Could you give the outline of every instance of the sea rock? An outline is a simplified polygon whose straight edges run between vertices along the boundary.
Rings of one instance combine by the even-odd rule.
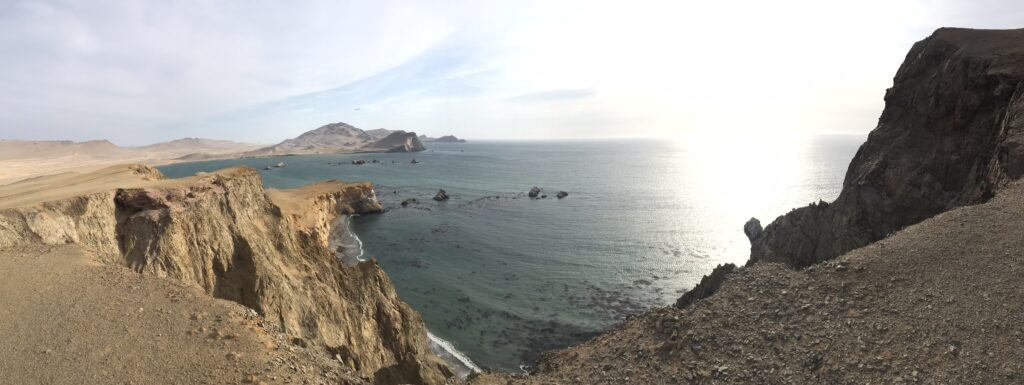
[[[913,46],[894,78],[894,83],[885,96],[885,106],[877,125],[850,163],[840,196],[831,204],[818,203],[794,210],[770,223],[751,245],[751,262],[770,261],[801,267],[833,258],[847,251],[866,245],[902,228],[956,207],[984,202],[992,197],[997,187],[1024,175],[1024,59],[1024,30],[980,30],[942,28]]]
[[[436,201],[445,201],[450,199],[450,198],[444,189],[440,189],[436,195],[432,198]]]
[[[760,221],[756,218],[753,217],[745,223],[743,227],[744,233],[747,237],[752,243],[756,239],[762,234],[763,230]]]
[[[567,197],[569,194],[570,193],[563,191],[561,191],[557,193],[556,197],[559,199]]]
[[[541,191],[540,187],[534,186],[529,190],[528,195],[531,198],[537,198]]]

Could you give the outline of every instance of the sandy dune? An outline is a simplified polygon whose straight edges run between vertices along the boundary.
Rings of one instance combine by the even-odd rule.
[[[191,160],[225,158],[263,147],[263,145],[249,144],[218,140],[186,138],[173,141],[138,147],[120,147],[106,140],[81,142],[61,141],[34,141],[0,140],[0,185],[7,184],[31,177],[66,172],[86,173],[119,163],[137,163],[149,165],[158,165]]]

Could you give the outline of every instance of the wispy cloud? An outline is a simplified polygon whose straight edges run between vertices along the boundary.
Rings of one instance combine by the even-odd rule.
[[[583,99],[588,98],[594,95],[596,91],[592,89],[564,89],[560,90],[555,90],[536,92],[518,95],[506,99],[512,102],[544,102],[559,101]]]
[[[317,0],[290,2],[151,0],[132,1],[10,0],[0,4],[0,138],[65,139],[107,138],[128,145],[185,136],[210,136],[251,141],[277,141],[331,121],[344,121],[368,128],[388,127],[472,137],[549,137],[555,135],[670,135],[683,130],[788,130],[865,131],[871,129],[883,102],[880,97],[910,45],[941,25],[993,28],[1019,27],[1024,11],[1015,0],[984,0],[976,2],[864,0],[853,5],[804,0],[717,2],[594,2],[581,0],[504,2],[476,0],[360,2]]]

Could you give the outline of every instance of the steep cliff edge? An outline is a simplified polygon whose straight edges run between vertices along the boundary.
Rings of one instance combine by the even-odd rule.
[[[983,202],[991,198],[999,186],[1024,174],[1024,43],[1024,30],[978,30],[943,28],[913,46],[895,77],[893,87],[886,92],[884,109],[878,123],[849,166],[840,197],[830,204],[822,202],[794,210],[770,223],[761,235],[752,240],[751,262],[770,261],[801,267],[832,258],[852,249],[866,245],[904,227],[955,207]]]
[[[49,201],[0,210],[0,249],[34,245],[78,244],[92,252],[99,261],[124,265],[149,276],[168,277],[193,284],[214,297],[234,301],[259,312],[269,322],[277,324],[298,345],[321,346],[360,375],[376,383],[442,383],[452,375],[445,365],[428,351],[426,331],[419,316],[398,298],[389,279],[374,261],[346,269],[327,248],[330,221],[337,215],[380,211],[380,206],[370,184],[323,183],[296,190],[264,192],[258,171],[246,168],[236,168],[179,180],[138,181],[125,188],[96,186],[95,191],[75,191]],[[151,176],[160,174],[151,168],[139,167],[118,172]],[[11,187],[2,186],[0,196],[18,196]],[[271,197],[276,196],[282,203],[278,205]]]

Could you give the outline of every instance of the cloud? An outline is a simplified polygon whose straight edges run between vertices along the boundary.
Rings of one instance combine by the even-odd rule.
[[[228,0],[215,2],[98,0],[89,2],[10,0],[0,5],[0,137],[30,139],[110,139],[121,144],[138,144],[184,136],[207,136],[264,142],[277,141],[328,122],[343,121],[371,128],[380,126],[480,138],[573,135],[614,136],[624,132],[639,135],[672,135],[685,130],[725,130],[868,131],[882,106],[882,95],[910,45],[941,25],[1000,28],[1018,25],[1024,13],[1015,0],[985,0],[967,3],[948,0],[867,0],[850,4],[803,0],[712,2],[674,2],[639,0],[630,3],[571,0],[557,2],[447,1],[342,2],[327,0],[289,2]]]
[[[563,89],[561,90],[553,90],[523,94],[508,98],[507,100],[513,102],[545,102],[571,100],[582,99],[588,98],[594,95],[597,91],[590,89]]]

